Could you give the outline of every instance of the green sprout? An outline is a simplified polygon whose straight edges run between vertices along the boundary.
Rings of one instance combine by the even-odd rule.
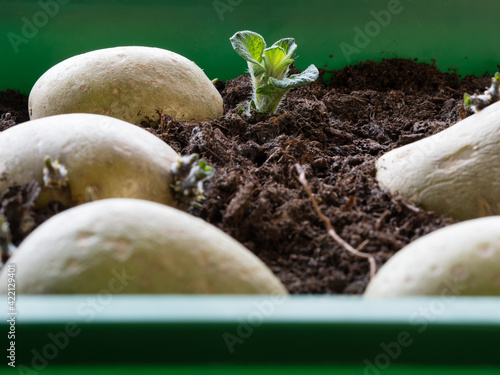
[[[67,170],[63,164],[60,164],[58,160],[52,161],[50,156],[44,156],[44,163],[43,176],[44,186],[52,188],[59,189],[65,188],[68,184]]]
[[[178,155],[178,159],[172,167],[172,171],[174,183],[171,186],[175,193],[175,198],[182,204],[189,206],[194,206],[199,207],[201,201],[205,199],[203,195],[203,183],[207,178],[213,174],[213,168],[206,164],[204,159],[199,160],[199,154],[193,154],[185,156]]]
[[[261,114],[271,114],[276,111],[285,95],[290,89],[300,87],[308,84],[316,80],[319,76],[319,71],[312,63],[303,73],[287,76],[290,66],[294,61],[292,56],[297,47],[294,38],[287,38],[281,39],[271,46],[266,48],[266,44],[264,38],[260,35],[251,31],[241,31],[234,34],[230,39],[233,49],[242,57],[247,61],[250,76],[252,80],[253,94],[248,111],[252,109]]]
[[[489,89],[484,92],[484,94],[476,95],[470,95],[467,93],[464,94],[464,107],[466,108],[470,107],[474,113],[476,113],[493,103],[500,99],[500,72],[497,72],[492,79],[492,83]]]

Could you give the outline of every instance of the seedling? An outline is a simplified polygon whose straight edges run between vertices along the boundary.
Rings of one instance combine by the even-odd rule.
[[[233,49],[242,57],[247,61],[250,75],[252,79],[253,93],[249,108],[247,108],[247,112],[252,109],[261,114],[270,114],[276,111],[285,95],[290,89],[300,87],[308,84],[316,80],[320,74],[318,70],[312,63],[306,70],[299,74],[295,74],[287,77],[290,65],[294,62],[292,56],[297,47],[294,38],[287,38],[281,39],[271,46],[266,48],[266,44],[264,38],[260,35],[251,31],[241,31],[234,34],[230,39]]]
[[[497,72],[492,79],[492,83],[489,89],[484,92],[484,94],[476,95],[470,95],[466,93],[464,95],[464,107],[466,108],[470,107],[476,113],[493,103],[500,99],[500,72]]]

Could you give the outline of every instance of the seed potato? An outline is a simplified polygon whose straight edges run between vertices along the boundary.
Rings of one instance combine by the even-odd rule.
[[[376,177],[381,187],[395,194],[400,194],[429,210],[448,215],[460,220],[500,214],[500,102],[497,102],[441,132],[429,137],[390,151],[381,157],[376,164],[377,173]]]
[[[158,48],[133,46],[108,48],[94,51],[71,57],[54,66],[41,76],[32,88],[29,98],[29,111],[31,119],[67,113],[91,113],[111,116],[135,124],[146,123],[150,125],[157,125],[162,112],[180,121],[194,121],[209,120],[220,117],[223,113],[223,103],[220,94],[202,70],[195,63],[180,55],[170,51]]]
[[[9,261],[16,264],[16,292],[23,294],[60,294],[114,292],[126,293],[241,294],[286,294],[285,288],[267,267],[252,253],[236,241],[217,228],[200,219],[174,208],[149,201],[131,199],[107,199],[81,205],[55,215],[32,232],[23,242]],[[0,273],[0,291],[6,294],[7,266]]]
[[[44,156],[48,156],[64,165],[67,169],[70,194],[60,194],[52,188],[43,188],[37,202],[39,207],[44,207],[51,199],[56,199],[68,206],[86,202],[86,192],[90,188],[94,199],[121,197],[144,199],[170,205],[176,205],[169,187],[172,181],[170,166],[177,160],[177,154],[172,148],[152,134],[139,127],[120,120],[105,116],[89,114],[65,114],[25,122],[0,133],[0,193],[10,186],[35,180],[43,187]]]
[[[435,231],[412,242],[395,254],[378,272],[366,289],[365,296],[374,297],[388,297],[425,295],[429,296],[488,295],[500,295],[500,216],[490,216],[461,222]]]

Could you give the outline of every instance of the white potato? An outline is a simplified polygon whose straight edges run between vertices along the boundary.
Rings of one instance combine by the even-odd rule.
[[[29,98],[29,110],[31,119],[66,113],[92,113],[106,115],[137,124],[145,122],[151,125],[157,124],[162,112],[181,121],[209,120],[220,117],[223,113],[223,103],[220,94],[202,70],[193,62],[178,54],[164,49],[148,47],[129,46],[103,49],[86,53],[69,58],[52,67],[38,79],[31,91]]]
[[[142,200],[117,198],[87,203],[60,213],[45,222],[26,238],[8,262],[16,264],[16,292],[24,294],[117,293],[256,294],[286,294],[285,288],[269,269],[252,253],[236,241],[217,228],[200,219],[172,207]],[[4,267],[0,274],[0,292],[6,293],[8,267]]]
[[[54,198],[69,206],[85,202],[87,188],[91,189],[94,199],[100,199],[117,197],[145,199],[169,205],[176,205],[170,187],[173,180],[170,167],[177,159],[177,154],[171,147],[149,132],[139,127],[120,120],[105,116],[88,114],[65,114],[25,122],[0,133],[0,193],[10,186],[35,180],[43,187],[44,156],[48,156],[64,165],[68,171],[68,180],[72,194],[59,194],[51,188],[43,188],[37,203],[41,208]]]
[[[381,187],[395,194],[399,193],[428,210],[448,215],[460,220],[500,214],[500,101],[437,134],[391,151],[382,156],[376,163],[377,172],[376,177]]]
[[[473,295],[500,295],[500,216],[489,217],[467,220],[435,231],[412,242],[395,254],[378,272],[366,289],[365,296],[374,297],[387,297],[425,295],[444,296]]]

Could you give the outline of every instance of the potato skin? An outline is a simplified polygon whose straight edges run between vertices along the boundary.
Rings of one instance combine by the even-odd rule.
[[[43,158],[47,155],[65,165],[68,170],[68,178],[71,189],[71,198],[64,196],[57,196],[65,205],[70,206],[85,202],[85,188],[92,187],[96,199],[119,197],[145,199],[169,205],[176,205],[170,187],[172,180],[170,167],[177,159],[177,154],[172,148],[149,132],[129,123],[106,116],[87,114],[65,114],[25,122],[0,133],[0,193],[10,186],[35,180],[43,187]],[[39,207],[43,207],[54,197],[49,188],[43,188],[37,203]]]
[[[376,164],[377,173],[376,177],[381,187],[394,194],[400,194],[429,210],[461,220],[500,214],[500,102],[497,102],[437,134],[393,150],[380,157]]]
[[[252,253],[219,229],[198,218],[174,208],[148,201],[131,199],[108,199],[81,205],[58,214],[41,225],[27,237],[9,261],[17,265],[16,280],[16,292],[24,294],[52,294],[119,293],[252,294],[287,294],[285,288],[267,267]],[[6,293],[6,271],[0,271],[0,292]]]
[[[29,97],[29,111],[31,119],[66,113],[93,113],[111,116],[135,124],[146,123],[150,125],[158,124],[162,112],[180,121],[199,121],[215,119],[223,115],[223,103],[220,94],[205,74],[195,63],[176,53],[158,48],[134,46],[109,48],[93,51],[69,58],[52,67],[40,77],[33,87]]]
[[[500,216],[490,216],[461,222],[435,231],[412,242],[395,254],[378,272],[366,289],[365,296],[370,297],[387,297],[410,296],[448,296],[500,295]]]

